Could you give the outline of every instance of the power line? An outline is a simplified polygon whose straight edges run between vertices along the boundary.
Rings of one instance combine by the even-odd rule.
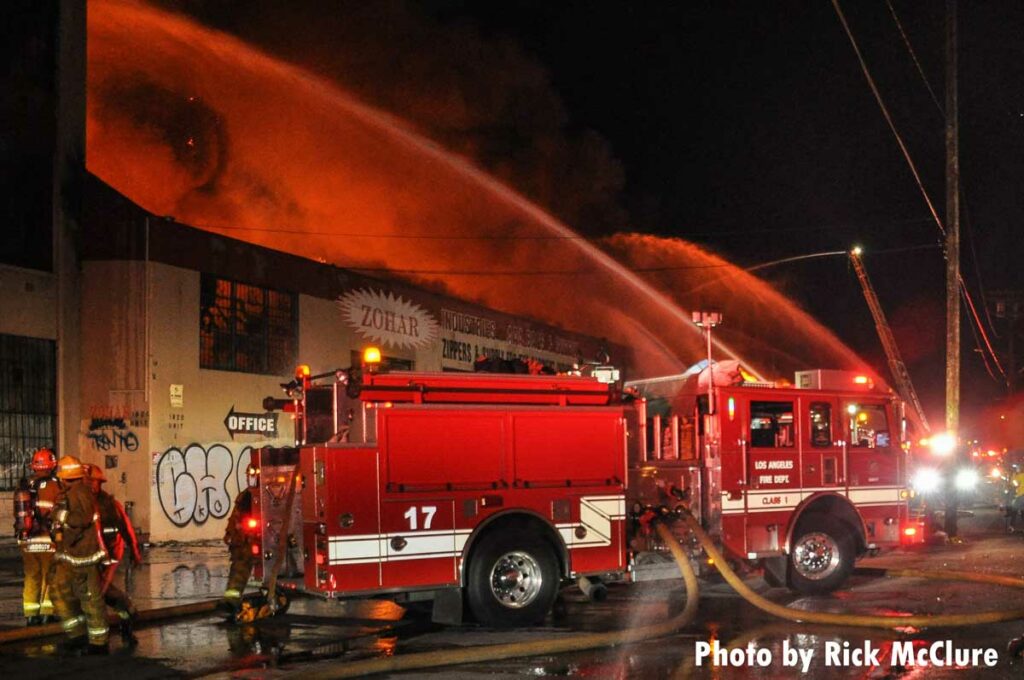
[[[390,240],[485,241],[595,241],[608,237],[593,237],[581,235],[561,235],[553,234],[531,235],[497,234],[405,234],[293,229],[269,227],[250,227],[219,225],[201,227],[210,230],[234,231],[281,234],[291,234],[301,236],[325,236]],[[650,236],[660,238],[684,238],[795,232],[832,232],[872,226],[887,226],[930,222],[925,218],[911,218],[903,220],[890,220],[867,223],[805,226],[690,232],[678,232],[668,235],[637,233],[641,236]]]
[[[901,136],[877,87],[853,34],[839,5],[839,0],[830,0],[855,53],[864,76],[889,127],[896,140],[905,159],[913,175],[922,196],[940,232],[945,236],[946,230],[925,188],[911,156]],[[958,281],[961,292],[967,302],[977,328],[997,367],[1005,377],[1004,372],[997,356],[993,349],[987,333],[978,316],[962,275],[959,275]]]
[[[981,270],[979,266],[974,242],[973,227],[969,214],[966,198],[966,192],[961,188],[961,198],[964,204],[965,222],[967,226],[967,241],[971,252],[975,275],[978,280],[978,285],[988,326],[994,336],[999,337],[991,318],[985,300],[984,287]],[[928,79],[893,6],[891,0],[885,0],[908,52],[916,67],[922,81],[938,111],[944,118],[945,114],[943,106],[939,101]],[[980,328],[981,324],[970,295],[966,288],[966,283],[961,280],[961,285],[965,287],[964,296]],[[985,367],[995,380],[981,346],[981,341],[976,330],[972,327],[973,333],[977,347],[985,360]],[[994,352],[992,352],[993,358],[997,366],[1002,371],[1000,364]],[[985,342],[991,350],[991,344],[987,337],[983,337]]]
[[[857,42],[849,26],[837,0],[831,0],[835,11],[856,55],[863,74],[902,153],[911,171],[933,219],[941,232],[945,235],[945,227],[923,184],[921,177],[907,147],[894,122],[878,88],[875,83]]]
[[[586,276],[606,273],[602,270],[592,269],[539,270],[451,270],[429,269],[411,269],[380,267],[364,267],[356,265],[337,265],[354,271],[402,274],[412,274],[446,276],[479,276],[483,277],[500,276]],[[725,268],[729,267],[748,272],[754,271],[784,263],[833,256],[846,256],[848,251],[838,250],[787,257],[747,267],[740,267],[733,263],[724,263],[693,265],[674,265],[628,268],[632,273],[651,273]],[[938,243],[912,246],[871,251],[875,254],[895,253],[939,248]]]
[[[932,100],[941,116],[945,116],[944,108],[938,99],[932,87],[914,50],[899,18],[890,0],[886,0],[886,3],[901,36],[904,44],[915,65],[918,72]]]

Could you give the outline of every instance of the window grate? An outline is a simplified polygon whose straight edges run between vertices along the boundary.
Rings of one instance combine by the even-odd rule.
[[[200,309],[200,368],[262,374],[289,375],[295,363],[297,347],[297,296],[203,274],[201,278]]]
[[[44,447],[55,448],[56,434],[56,362],[55,341],[0,334],[0,490],[12,490],[28,472],[28,465],[35,450]]]

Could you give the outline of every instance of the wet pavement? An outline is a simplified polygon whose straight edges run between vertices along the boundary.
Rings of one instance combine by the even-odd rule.
[[[446,628],[431,624],[423,609],[410,612],[382,599],[334,603],[297,597],[287,614],[248,626],[229,625],[211,614],[139,629],[139,646],[126,649],[114,635],[109,658],[60,659],[54,655],[54,639],[0,647],[0,670],[33,678],[67,677],[80,672],[93,677],[203,677],[274,678],[365,657],[570,636],[579,631],[603,631],[658,622],[678,611],[684,598],[680,582],[611,587],[607,601],[591,604],[575,589],[568,587],[546,626],[516,631],[496,631],[473,626]],[[563,676],[606,678],[779,678],[800,676],[805,657],[808,678],[1018,678],[1024,676],[1024,665],[1011,665],[1005,651],[1007,640],[1024,632],[1024,621],[956,629],[894,632],[801,625],[779,621],[753,608],[723,584],[702,583],[698,621],[675,635],[620,648],[418,671],[404,677],[486,678]],[[902,613],[973,613],[995,609],[1024,608],[1024,592],[986,585],[856,576],[841,591],[825,597],[797,597],[781,589],[769,589],[759,577],[750,584],[775,601],[806,610],[898,615]],[[216,598],[224,589],[228,563],[221,545],[165,545],[146,552],[146,564],[128,575],[128,585],[140,610]],[[860,566],[966,570],[1019,576],[1024,569],[1024,537],[1003,535],[1001,519],[994,510],[976,510],[975,517],[962,520],[967,543],[888,553],[861,561]],[[986,667],[983,660],[959,668],[892,664],[892,653],[917,655],[919,650],[948,639],[958,649],[996,649],[996,666]],[[19,561],[0,558],[0,627],[21,626]],[[741,664],[715,667],[696,663],[695,648],[713,638],[732,651]],[[879,657],[879,666],[856,666],[841,655],[862,649],[866,640]],[[828,665],[828,649],[836,650],[838,665]]]

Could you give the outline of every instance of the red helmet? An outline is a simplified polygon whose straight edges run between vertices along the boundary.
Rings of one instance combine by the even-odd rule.
[[[51,449],[45,448],[40,448],[34,454],[30,466],[33,471],[40,472],[51,472],[56,468],[57,462],[56,455]]]

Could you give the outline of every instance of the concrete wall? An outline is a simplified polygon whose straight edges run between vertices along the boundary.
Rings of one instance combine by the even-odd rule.
[[[0,265],[0,333],[53,340],[57,339],[57,277],[51,273],[30,270]]]
[[[200,273],[150,262],[149,364],[148,385],[150,400],[148,444],[145,453],[149,463],[149,528],[153,541],[213,539],[223,536],[225,522],[235,496],[245,483],[245,471],[252,448],[267,445],[289,445],[294,439],[291,421],[285,414],[279,418],[280,432],[277,438],[238,434],[233,440],[223,423],[231,410],[261,414],[263,397],[281,394],[279,385],[290,377],[200,369],[199,328]],[[180,386],[181,406],[171,400],[171,385]]]
[[[147,455],[149,414],[147,380],[145,372],[146,338],[146,268],[144,263],[128,261],[88,261],[83,263],[80,319],[82,360],[80,364],[81,385],[76,434],[78,452],[83,461],[102,466],[108,480],[106,488],[123,502],[127,500],[134,524],[147,530],[150,511],[150,463]]]
[[[287,414],[279,414],[276,435],[231,434],[224,423],[230,412],[262,414],[265,396],[282,396],[281,383],[289,381],[293,375],[263,375],[200,368],[200,271],[161,262],[132,259],[87,260],[83,263],[81,294],[81,384],[77,439],[82,458],[105,468],[109,489],[131,508],[134,522],[151,541],[220,539],[235,496],[245,484],[245,472],[252,450],[266,445],[285,446],[294,442],[293,422]],[[359,323],[379,298],[380,283],[355,313],[331,297],[298,294],[298,345],[295,363],[308,363],[315,374],[351,366],[354,353],[371,344],[366,327]],[[415,370],[434,371],[452,367],[452,357],[444,358],[443,337],[454,337],[436,319],[440,312],[420,309],[419,327],[438,326],[415,343],[399,341],[381,345],[386,357],[411,361]],[[474,351],[499,341],[492,337],[473,347]],[[436,305],[466,304],[437,299]]]

